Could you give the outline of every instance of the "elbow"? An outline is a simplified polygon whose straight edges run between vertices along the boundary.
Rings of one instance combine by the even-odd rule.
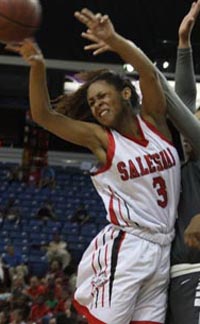
[[[152,69],[149,70],[148,73],[144,72],[143,78],[151,84],[155,84],[159,82],[160,82],[159,74],[158,74],[156,70],[152,68]],[[142,77],[141,73],[140,76],[141,77]]]
[[[37,124],[43,127],[45,126],[45,116],[44,118],[43,114],[32,111],[31,112],[31,116],[33,121]]]

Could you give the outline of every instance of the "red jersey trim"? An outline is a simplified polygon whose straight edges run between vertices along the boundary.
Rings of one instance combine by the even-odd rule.
[[[73,305],[78,312],[86,317],[90,324],[106,324],[106,323],[96,318],[89,312],[88,308],[80,304],[79,304],[74,298],[72,302],[73,304]]]
[[[137,144],[138,144],[145,147],[149,144],[149,141],[146,139],[142,129],[138,118],[137,117],[136,115],[136,123],[140,133],[141,137],[141,139],[134,137],[133,137],[126,135],[120,133],[120,135],[121,135],[126,138],[136,143]]]
[[[110,196],[109,207],[109,214],[111,222],[112,223],[116,225],[120,225],[118,221],[118,219],[114,209],[114,194],[111,188],[109,187],[108,187],[111,194]]]
[[[106,171],[111,167],[113,158],[114,157],[115,149],[115,143],[114,138],[110,130],[106,130],[108,137],[108,144],[107,155],[106,160],[107,160],[105,165],[101,167],[95,172],[93,173],[92,171],[91,176],[94,176],[98,174],[102,173]]]
[[[174,147],[174,146],[173,142],[167,139],[155,126],[148,121],[146,121],[140,114],[140,117],[144,123],[145,123],[147,127],[157,135],[163,140]]]

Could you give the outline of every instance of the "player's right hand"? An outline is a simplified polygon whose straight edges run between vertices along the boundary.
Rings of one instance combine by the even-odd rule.
[[[40,65],[40,64],[44,65],[44,58],[42,53],[39,47],[36,42],[35,42],[31,39],[25,39],[24,41],[16,44],[12,43],[7,44],[5,48],[6,50],[11,51],[17,53],[22,56],[22,57],[29,65],[33,66]]]

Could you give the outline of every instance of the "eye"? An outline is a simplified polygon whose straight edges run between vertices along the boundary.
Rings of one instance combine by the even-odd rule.
[[[103,99],[106,95],[106,93],[101,93],[98,95],[98,99]]]
[[[93,107],[95,102],[93,101],[91,101],[88,103],[90,107],[91,109]]]

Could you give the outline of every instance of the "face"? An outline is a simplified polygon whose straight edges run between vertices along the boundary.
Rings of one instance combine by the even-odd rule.
[[[36,277],[32,277],[30,280],[30,286],[33,287],[33,288],[38,286],[38,279]]]
[[[123,111],[123,98],[121,92],[117,91],[115,87],[102,80],[99,80],[90,85],[88,89],[87,96],[88,103],[90,107],[93,116],[101,125],[109,127],[115,128],[120,121]]]

